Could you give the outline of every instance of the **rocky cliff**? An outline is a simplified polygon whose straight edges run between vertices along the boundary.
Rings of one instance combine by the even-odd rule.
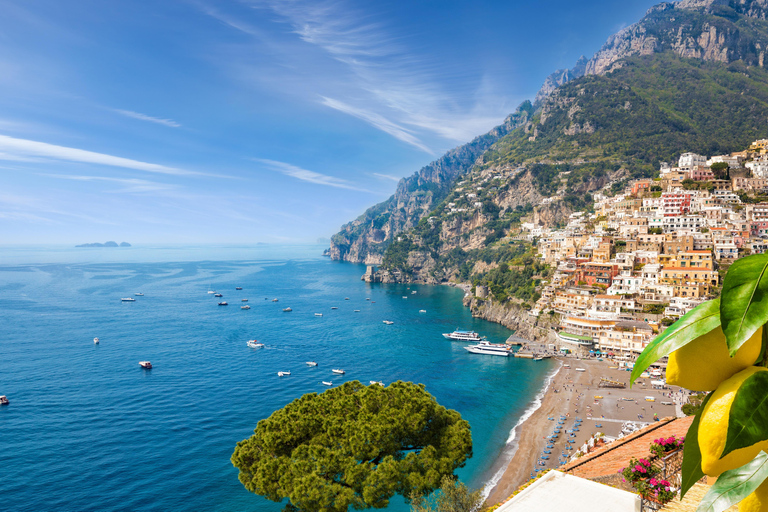
[[[481,318],[504,326],[515,331],[515,335],[529,340],[543,343],[548,342],[554,342],[555,329],[560,321],[557,317],[546,315],[536,317],[529,315],[527,310],[519,305],[514,303],[501,304],[492,300],[469,296],[464,297],[464,305],[470,308],[473,317]]]

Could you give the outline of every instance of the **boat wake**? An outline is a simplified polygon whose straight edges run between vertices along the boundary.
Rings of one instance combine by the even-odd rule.
[[[483,500],[487,499],[501,479],[509,464],[516,453],[519,446],[515,441],[518,436],[518,429],[541,407],[543,399],[549,387],[562,366],[562,362],[558,367],[553,370],[547,375],[544,385],[541,390],[532,401],[529,406],[511,430],[508,438],[500,456],[494,465],[500,464],[497,470],[483,488],[482,493]]]

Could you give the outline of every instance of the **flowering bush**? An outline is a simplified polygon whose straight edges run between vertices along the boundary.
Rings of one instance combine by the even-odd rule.
[[[634,485],[636,482],[647,479],[656,475],[660,470],[652,465],[648,460],[642,458],[638,460],[633,457],[629,462],[628,466],[622,470],[622,474],[626,480]]]
[[[664,504],[672,500],[676,495],[676,491],[672,489],[670,483],[666,480],[658,479],[651,477],[650,479],[637,482],[636,488],[641,495],[647,499],[652,499],[660,503]]]
[[[650,452],[658,457],[663,457],[664,453],[684,447],[683,446],[685,438],[683,437],[678,439],[673,435],[667,438],[661,438],[654,440],[650,446]]]

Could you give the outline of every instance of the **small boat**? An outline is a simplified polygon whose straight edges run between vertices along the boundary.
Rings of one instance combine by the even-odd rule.
[[[544,359],[541,357],[535,357],[534,356],[533,361],[540,361]]]
[[[563,368],[568,369],[570,369],[570,365],[569,364],[565,364],[564,363]]]
[[[384,386],[383,382],[379,381],[372,380],[370,381],[369,381],[371,385],[375,385]]]
[[[324,315],[321,313],[315,313],[314,316],[321,317]]]
[[[601,395],[596,395],[595,394],[594,399],[603,399],[603,396]]]
[[[360,312],[360,310],[354,310],[353,312],[358,313],[356,312]]]
[[[228,303],[225,301],[221,302],[219,302],[218,305],[221,306],[228,306]]]
[[[245,299],[241,299],[241,302],[248,302],[248,300],[246,297]]]
[[[210,289],[210,288],[209,286],[209,291],[206,293],[210,294],[212,294],[216,293],[216,292]]]
[[[291,375],[291,372],[289,371],[281,371],[277,372],[278,377],[289,376]]]
[[[403,299],[407,299],[409,297],[405,296],[402,296]]]
[[[415,294],[418,292],[416,291],[412,291],[411,294]]]
[[[278,298],[274,298],[273,300],[272,298],[272,302],[278,302],[279,300]]]
[[[418,311],[420,312],[418,313],[426,313],[427,311],[423,309]]]
[[[126,298],[121,298],[121,301],[126,302],[135,302],[135,299],[130,297]]]
[[[318,363],[314,361],[309,361],[305,363],[309,366],[315,367],[318,366]]]
[[[133,295],[138,296],[144,296],[144,294],[142,293],[136,293]]]
[[[289,307],[285,308],[284,307],[283,312],[290,312],[293,310]]]
[[[370,298],[367,298],[364,300],[369,301],[370,301]]]
[[[8,405],[9,403],[9,402],[8,398],[4,395],[0,395],[0,405]]]
[[[223,294],[219,293],[217,293],[213,295],[215,296],[213,297],[223,297]]]
[[[247,341],[247,346],[251,348],[263,348],[264,346],[264,344],[257,341],[256,339]]]
[[[332,372],[338,374],[345,374],[345,371],[342,369],[332,369]]]
[[[393,321],[385,320],[382,322],[387,325],[392,325],[394,322]]]
[[[655,402],[655,397],[651,396],[646,396],[645,399],[645,401],[650,402]]]
[[[337,307],[332,307],[329,309],[333,310],[337,310],[339,308]]]
[[[245,306],[241,306],[242,311],[243,310],[247,310],[251,309],[249,305],[243,305]]]
[[[322,384],[327,386],[331,386],[333,385],[332,381],[322,381]]]
[[[99,344],[100,342],[99,338],[97,337],[96,336],[93,340],[94,344]]]
[[[573,370],[580,372],[584,372],[587,371],[583,368],[576,368]]]
[[[140,361],[139,364],[142,368],[147,369],[152,369],[152,365],[150,361]]]
[[[345,297],[344,300],[350,300],[349,297]]]
[[[371,301],[371,303],[375,303],[375,301]]]
[[[240,286],[234,288],[237,290],[242,290],[242,287],[238,287]]]

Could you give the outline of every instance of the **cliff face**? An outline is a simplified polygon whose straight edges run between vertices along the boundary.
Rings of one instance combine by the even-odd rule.
[[[515,331],[515,335],[529,340],[543,343],[554,341],[555,331],[551,327],[557,327],[559,321],[554,317],[544,315],[537,317],[530,316],[527,310],[515,303],[500,304],[492,300],[482,299],[465,295],[464,305],[470,308],[473,317],[481,318],[504,326]]]

